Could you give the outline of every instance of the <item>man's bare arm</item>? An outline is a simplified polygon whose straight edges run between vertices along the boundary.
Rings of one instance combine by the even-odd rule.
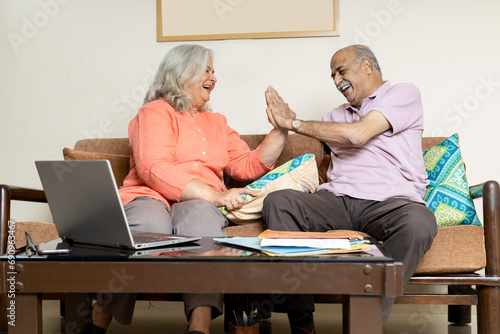
[[[315,138],[328,144],[357,147],[363,145],[374,136],[390,129],[391,125],[381,113],[375,110],[372,110],[358,122],[352,123],[320,122],[322,121],[303,121],[298,132],[307,136]]]
[[[303,121],[298,131],[301,134],[315,138],[328,144],[351,146],[355,147],[363,145],[372,137],[390,129],[391,125],[383,115],[378,111],[372,110],[358,122],[350,123],[324,122],[316,121]],[[292,123],[296,115],[283,100],[274,88],[269,87],[268,92],[270,103],[271,112],[276,123],[280,126],[293,131]]]

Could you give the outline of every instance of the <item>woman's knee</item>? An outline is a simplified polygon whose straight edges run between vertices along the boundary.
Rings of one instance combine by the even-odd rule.
[[[171,209],[174,232],[178,234],[204,236],[216,237],[217,236],[225,236],[227,235],[224,229],[228,225],[228,221],[222,214],[216,206],[204,200],[188,200],[190,201],[181,202],[173,205]]]
[[[164,233],[168,234],[172,233],[172,221],[167,206],[162,202],[158,200],[146,197],[138,197],[133,201],[124,206],[125,213],[131,230],[134,231],[142,231],[158,233]]]

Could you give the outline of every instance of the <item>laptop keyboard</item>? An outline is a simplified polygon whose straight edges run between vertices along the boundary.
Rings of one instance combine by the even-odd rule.
[[[135,243],[146,243],[157,242],[172,239],[172,236],[167,235],[163,234],[149,233],[141,233],[139,234],[133,234],[133,238]]]

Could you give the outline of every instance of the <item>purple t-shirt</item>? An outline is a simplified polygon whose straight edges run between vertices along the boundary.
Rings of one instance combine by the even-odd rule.
[[[424,203],[423,198],[428,181],[423,159],[422,147],[423,119],[423,110],[420,92],[416,86],[408,83],[392,85],[387,81],[364,101],[359,111],[348,103],[335,108],[320,121],[350,123],[356,120],[358,116],[363,117],[372,110],[376,110],[386,117],[392,128],[374,137],[361,147],[350,147],[330,145],[332,152],[332,160],[327,173],[328,181],[320,186],[318,190],[327,190],[338,196],[347,195],[356,198],[381,201],[391,198],[404,198],[417,202]]]

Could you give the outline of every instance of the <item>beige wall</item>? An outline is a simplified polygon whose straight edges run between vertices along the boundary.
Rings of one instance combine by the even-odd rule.
[[[463,153],[467,164],[469,183],[474,184],[489,179],[500,180],[500,157],[497,146],[500,97],[500,26],[497,16],[500,11],[500,3],[492,0],[467,1],[463,0],[340,0],[340,37],[263,40],[236,40],[199,42],[215,51],[216,74],[219,81],[212,97],[212,109],[226,115],[231,125],[242,134],[265,133],[270,129],[265,114],[264,90],[269,85],[275,86],[302,119],[315,119],[344,101],[331,82],[328,63],[333,52],[343,46],[355,43],[368,44],[378,56],[385,78],[393,83],[413,82],[421,89],[425,110],[425,135],[450,135],[457,131],[460,135]],[[40,188],[34,162],[38,159],[61,159],[63,146],[72,146],[77,139],[88,137],[127,137],[127,124],[136,112],[158,63],[164,54],[178,43],[156,42],[156,0],[0,0],[0,147],[2,159],[0,166],[0,182]],[[16,204],[12,213],[15,219],[51,219],[46,206]],[[243,6],[245,0],[231,2]]]

